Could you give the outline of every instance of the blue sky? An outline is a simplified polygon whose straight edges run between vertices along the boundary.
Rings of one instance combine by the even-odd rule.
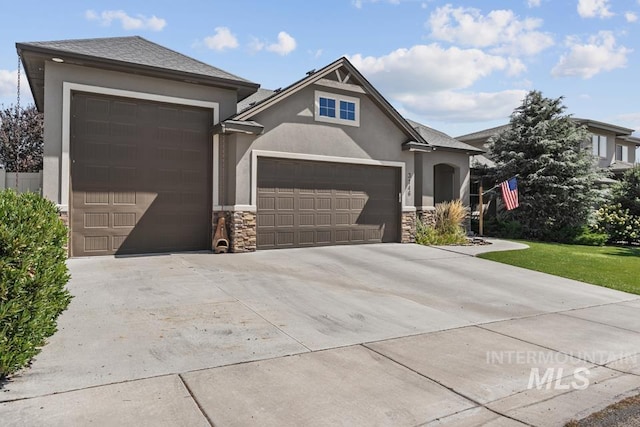
[[[15,102],[16,41],[32,41],[138,35],[273,89],[286,86],[303,77],[308,70],[320,68],[341,56],[347,56],[393,105],[406,116],[455,136],[504,123],[528,90],[536,89],[551,97],[564,96],[568,112],[576,116],[613,123],[640,130],[640,103],[637,89],[640,72],[640,0],[550,0],[472,1],[408,0],[242,1],[90,1],[66,0],[61,2],[33,0],[27,3],[4,2],[0,19],[0,104],[8,105]],[[28,89],[23,92],[23,102],[32,101]]]

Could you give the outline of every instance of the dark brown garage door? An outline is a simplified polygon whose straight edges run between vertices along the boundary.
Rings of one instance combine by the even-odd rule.
[[[396,242],[399,238],[399,221],[400,205],[398,201],[399,187],[399,173],[398,168],[264,158],[258,159],[257,219],[257,247],[261,249],[386,242]]]
[[[74,93],[72,99],[71,138],[71,255],[76,256],[160,252],[205,249],[210,247],[211,185],[211,146],[208,134],[212,121],[212,112],[208,110],[153,102],[80,93]]]

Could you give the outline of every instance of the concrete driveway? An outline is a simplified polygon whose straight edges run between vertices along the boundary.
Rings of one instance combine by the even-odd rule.
[[[3,425],[213,425],[217,426],[354,425],[559,425],[571,418],[580,418],[640,389],[640,297],[483,260],[462,253],[414,245],[386,244],[285,250],[229,255],[194,253],[122,258],[69,259],[72,278],[69,287],[75,298],[59,322],[59,329],[30,368],[0,389],[0,417]]]

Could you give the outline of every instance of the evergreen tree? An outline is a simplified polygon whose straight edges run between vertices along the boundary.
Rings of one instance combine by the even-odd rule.
[[[43,115],[37,111],[36,107],[32,105],[19,110],[12,106],[0,110],[0,165],[10,172],[35,172],[42,170],[43,160]]]
[[[628,209],[630,214],[634,216],[640,217],[640,165],[636,165],[636,166],[626,171],[623,175],[621,180],[617,184],[613,186],[612,197],[612,204],[620,204],[622,209]]]
[[[598,192],[593,184],[603,173],[598,169],[587,143],[590,137],[586,128],[577,124],[567,115],[563,114],[566,108],[562,103],[562,98],[555,99],[545,98],[540,91],[530,91],[520,106],[512,112],[509,128],[491,139],[490,148],[496,164],[497,183],[517,175],[519,196],[519,207],[503,214],[506,218],[520,222],[526,237],[553,240],[565,240],[568,233],[585,224],[598,199]]]

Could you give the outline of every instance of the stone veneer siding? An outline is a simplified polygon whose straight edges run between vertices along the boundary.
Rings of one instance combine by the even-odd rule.
[[[435,227],[436,220],[435,215],[435,208],[431,208],[433,209],[419,210],[417,213],[417,218],[421,220],[424,224],[430,227]]]
[[[67,227],[67,242],[65,246],[65,249],[67,253],[67,256],[69,259],[70,255],[70,240],[71,236],[69,222],[69,216],[68,212],[65,212],[59,211],[59,216],[64,225]]]
[[[415,243],[416,235],[416,214],[415,210],[410,212],[402,212],[402,216],[401,243]]]
[[[229,250],[233,253],[252,252],[256,250],[256,213],[249,211],[223,211],[213,213],[213,234],[215,234],[215,229],[219,216],[224,215],[227,228],[227,232],[229,239]]]

